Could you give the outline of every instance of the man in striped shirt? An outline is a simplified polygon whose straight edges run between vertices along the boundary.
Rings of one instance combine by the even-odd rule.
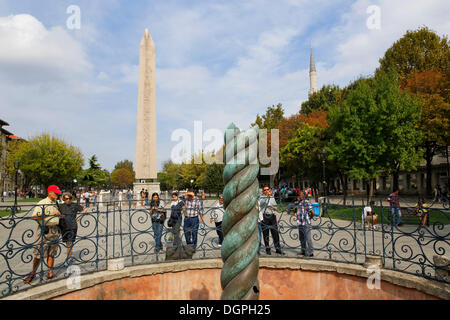
[[[190,191],[186,194],[185,207],[185,211],[184,228],[183,226],[186,242],[188,245],[192,244],[195,251],[196,248],[199,223],[199,215],[201,216],[203,213],[203,206],[200,200],[196,197],[192,191]]]
[[[313,247],[311,237],[311,217],[314,216],[314,213],[312,205],[306,198],[306,194],[303,190],[300,194],[300,201],[297,207],[297,216],[299,227],[299,236],[301,244],[301,255],[308,257],[313,257]]]

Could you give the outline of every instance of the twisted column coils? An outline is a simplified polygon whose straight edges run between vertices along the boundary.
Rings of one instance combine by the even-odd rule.
[[[258,228],[258,211],[257,206],[259,185],[258,180],[259,166],[257,157],[259,128],[256,126],[242,132],[232,123],[227,129],[225,135],[225,156],[226,164],[223,174],[224,184],[223,199],[225,211],[222,226],[224,237],[221,250],[223,265],[221,274],[222,300],[257,300],[259,296],[259,284],[257,279],[259,268],[258,250],[260,242]]]

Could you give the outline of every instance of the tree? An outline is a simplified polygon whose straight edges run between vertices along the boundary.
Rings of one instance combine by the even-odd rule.
[[[261,117],[260,117],[258,113],[255,123],[254,123],[250,126],[253,126],[258,125],[260,129],[266,129],[270,132],[271,129],[279,128],[278,127],[284,116],[284,111],[280,102],[276,107],[274,105],[267,107],[266,113]]]
[[[343,94],[344,94],[343,90],[338,87],[340,86],[334,85],[327,85],[322,87],[319,91],[314,93],[309,96],[308,100],[302,103],[300,113],[304,114],[308,114],[312,112],[320,110],[327,111],[333,105],[337,103],[343,99]]]
[[[425,150],[426,172],[426,186],[427,194],[431,194],[432,190],[432,183],[431,179],[432,171],[432,161],[434,156],[442,149],[447,149],[450,138],[450,128],[448,115],[450,114],[450,106],[448,92],[448,77],[437,71],[428,70],[421,72],[415,72],[407,79],[403,81],[401,86],[403,90],[408,90],[413,94],[418,94],[423,103],[421,120],[418,126],[423,135],[423,146]]]
[[[95,170],[100,169],[101,167],[99,163],[98,162],[97,156],[95,154],[90,158],[89,159],[89,168]]]
[[[449,102],[448,91],[450,78],[449,71],[450,54],[449,43],[447,36],[440,38],[437,34],[426,27],[422,27],[415,31],[409,31],[389,48],[380,62],[380,67],[376,70],[377,75],[384,72],[395,71],[402,81],[402,89],[408,89],[413,93],[419,94],[424,102],[420,127],[424,137],[424,144],[427,176],[426,184],[427,194],[431,194],[432,190],[431,180],[432,160],[434,156],[442,146],[448,146],[448,140],[437,142],[439,134],[435,134],[441,125],[445,128],[444,122],[448,122],[448,111],[444,114]],[[440,133],[448,132],[448,130]]]
[[[133,166],[133,162],[129,160],[124,160],[119,162],[115,165],[114,170],[123,168],[127,169],[132,172],[134,172]]]
[[[217,194],[217,196],[222,192],[224,187],[223,178],[223,172],[225,165],[223,164],[218,164],[214,163],[207,166],[206,169],[202,183],[204,189]]]
[[[78,179],[81,183],[92,188],[106,188],[110,183],[111,176],[107,169],[103,170],[101,166],[98,162],[97,156],[94,154],[89,160],[89,168],[85,169],[79,174]]]
[[[413,72],[420,72],[428,70],[438,71],[445,75],[449,73],[450,54],[448,37],[440,38],[437,34],[426,27],[422,27],[415,31],[407,31],[405,35],[393,44],[386,52],[384,56],[380,60],[380,66],[376,71],[376,77],[382,73],[396,72],[401,80],[409,78]]]
[[[415,127],[420,119],[421,104],[415,97],[400,91],[397,75],[393,74],[381,74],[374,82],[368,81],[359,81],[348,93],[342,105],[336,105],[329,110],[328,119],[333,136],[325,149],[329,153],[329,158],[343,168],[348,175],[354,179],[364,179],[369,182],[369,202],[373,194],[374,179],[381,173],[398,174],[398,170],[411,170],[419,163],[421,154],[417,147],[420,142],[421,134]]]
[[[280,165],[283,166],[283,175],[298,178],[304,176],[309,177],[314,182],[320,181],[320,161],[319,157],[324,143],[321,138],[323,131],[321,128],[311,126],[307,124],[303,124],[296,132],[294,136],[288,140],[287,144],[281,149],[280,156]]]
[[[134,173],[127,168],[118,168],[113,171],[111,175],[111,182],[116,186],[120,188],[126,188],[131,187],[135,179],[134,178]]]
[[[23,141],[16,141],[11,144],[11,148],[8,154],[8,167],[12,175],[14,170],[13,162],[17,160],[20,162],[20,169],[24,174],[26,178],[26,186],[33,184],[43,185],[46,187],[52,184],[61,184],[69,182],[82,171],[82,167],[84,163],[84,159],[80,149],[60,139],[45,133],[31,138],[27,142]]]

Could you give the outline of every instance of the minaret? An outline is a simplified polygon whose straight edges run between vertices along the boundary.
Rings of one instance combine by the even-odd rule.
[[[317,88],[317,84],[316,69],[314,61],[314,56],[312,46],[312,40],[311,42],[311,46],[310,65],[310,86],[309,95],[310,95],[318,91]]]
[[[154,43],[148,29],[146,29],[140,44],[140,55],[139,70],[138,93],[137,120],[136,155],[136,181],[134,189],[139,192],[142,188],[146,189],[150,192],[159,192],[159,184],[157,181],[157,147],[156,124],[156,52]]]

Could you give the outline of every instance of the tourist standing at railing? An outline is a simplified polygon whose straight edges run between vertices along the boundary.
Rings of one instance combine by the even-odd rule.
[[[34,256],[33,265],[31,273],[24,281],[24,282],[29,284],[34,279],[37,268],[40,262],[41,257],[47,258],[48,274],[48,279],[52,279],[54,276],[53,270],[55,257],[58,250],[59,226],[58,228],[60,211],[58,209],[56,201],[61,191],[57,185],[50,185],[47,190],[48,194],[47,198],[39,201],[33,211],[32,218],[40,222],[36,232],[36,236],[34,248]]]
[[[313,257],[313,248],[311,236],[311,219],[314,215],[314,213],[312,205],[308,199],[306,193],[302,191],[300,194],[300,201],[297,207],[297,216],[299,232],[299,236],[301,245],[301,250],[300,254],[309,257]]]
[[[59,210],[61,213],[61,218],[59,224],[62,236],[62,240],[67,248],[67,255],[69,259],[72,255],[73,244],[76,238],[78,228],[77,221],[78,221],[77,216],[78,213],[86,213],[87,209],[83,208],[81,205],[71,202],[73,197],[70,193],[63,193],[63,204],[59,204]],[[66,261],[67,266],[71,261]]]
[[[269,244],[269,233],[271,233],[276,251],[276,253],[280,254],[284,254],[281,250],[277,219],[275,214],[277,209],[277,204],[273,196],[269,187],[265,186],[263,189],[264,196],[260,198],[259,205],[260,215],[262,215],[261,220],[261,227],[263,235],[263,238],[266,249],[266,253],[271,256],[271,250]]]
[[[214,209],[211,212],[211,216],[210,223],[215,222],[216,230],[217,233],[219,238],[219,247],[221,247],[223,240],[222,223],[224,211],[223,202],[223,196],[224,195],[220,194],[219,199],[213,206]]]
[[[199,225],[199,218],[203,213],[203,207],[201,201],[195,196],[194,192],[190,190],[186,193],[185,198],[185,205],[186,209],[185,213],[184,226],[183,228],[187,246],[188,245],[193,245],[194,251],[196,250],[198,233]]]
[[[182,241],[179,234],[181,225],[183,218],[183,213],[185,210],[185,205],[183,201],[178,197],[178,192],[172,192],[172,202],[170,203],[171,213],[170,218],[168,222],[168,226],[170,227],[173,234],[174,240],[174,246],[179,247]]]
[[[387,199],[390,203],[390,207],[392,218],[392,224],[396,226],[400,226],[401,224],[401,216],[400,205],[399,194],[399,190],[396,190],[396,191],[390,194]]]
[[[163,201],[159,197],[158,193],[152,193],[152,199],[150,203],[150,213],[152,224],[152,228],[154,233],[155,243],[155,252],[158,253],[163,249],[162,241],[161,241],[164,223],[166,216],[167,211],[165,209],[165,205]]]

